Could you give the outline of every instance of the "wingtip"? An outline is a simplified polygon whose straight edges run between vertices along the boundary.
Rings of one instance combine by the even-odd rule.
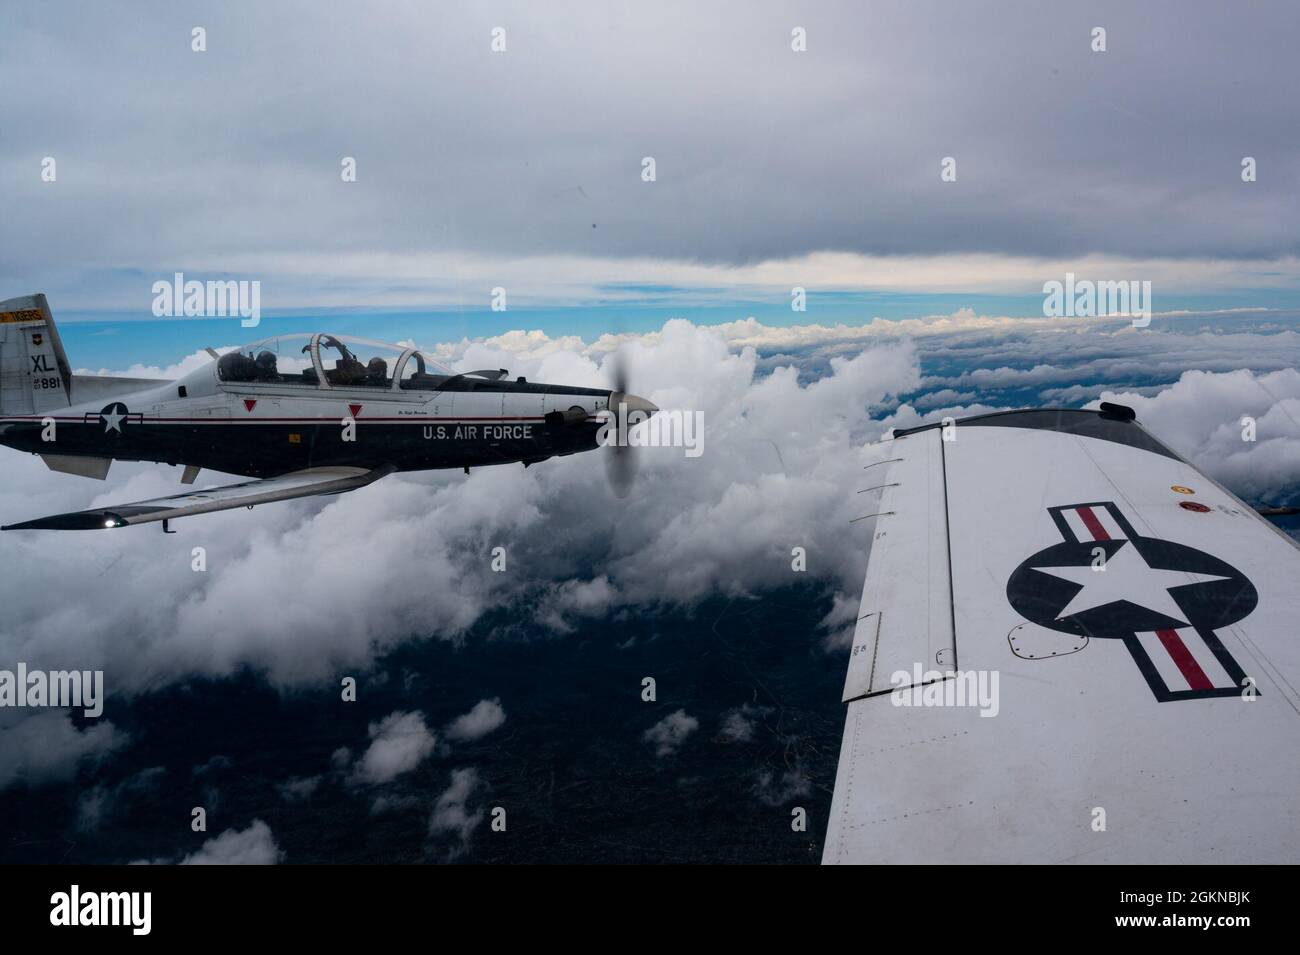
[[[125,526],[128,522],[119,515],[111,512],[98,511],[94,512],[81,512],[49,516],[0,527],[0,530],[91,530]]]

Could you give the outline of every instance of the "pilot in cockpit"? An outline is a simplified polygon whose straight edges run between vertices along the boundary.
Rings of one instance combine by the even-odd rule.
[[[322,340],[322,345],[337,349],[341,356],[335,361],[335,367],[326,371],[326,380],[332,385],[339,385],[344,386],[362,384],[367,375],[367,367],[360,362],[356,358],[341,341],[332,336],[325,336]]]
[[[276,355],[267,349],[259,352],[255,359],[256,369],[256,380],[264,382],[274,382],[279,380]]]

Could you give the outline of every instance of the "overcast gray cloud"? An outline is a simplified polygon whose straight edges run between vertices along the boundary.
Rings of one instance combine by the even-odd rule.
[[[577,275],[597,261],[643,259],[732,265],[830,250],[883,254],[997,253],[1068,260],[1085,255],[1270,259],[1300,251],[1300,112],[1294,51],[1300,12],[1294,3],[1152,2],[1091,4],[904,2],[646,4],[400,3],[376,6],[232,2],[7,4],[0,39],[0,199],[0,283],[23,292],[39,286],[83,305],[128,280],[143,282],[176,267],[297,276],[297,293],[345,285],[390,294],[457,283],[460,262],[477,284],[530,256],[573,256]],[[356,183],[340,182],[340,160],[349,155],[359,163]],[[939,162],[957,158],[958,181],[940,183]],[[1258,182],[1241,182],[1243,156],[1258,159]],[[44,156],[57,159],[58,182],[40,181]],[[507,51],[490,52],[490,30],[505,27]],[[807,29],[807,53],[790,50],[794,26]],[[1090,30],[1107,29],[1107,52],[1092,52]],[[657,182],[641,181],[643,156],[656,158]],[[191,51],[193,27],[207,29],[207,52]],[[1268,279],[1282,285],[1296,278],[1290,263]]]

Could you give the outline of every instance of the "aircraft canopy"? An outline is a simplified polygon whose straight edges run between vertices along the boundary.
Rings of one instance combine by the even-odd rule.
[[[217,361],[218,379],[227,384],[298,385],[322,389],[345,388],[379,388],[391,390],[431,390],[457,373],[415,348],[347,336],[318,333],[284,335],[262,340],[222,355]]]

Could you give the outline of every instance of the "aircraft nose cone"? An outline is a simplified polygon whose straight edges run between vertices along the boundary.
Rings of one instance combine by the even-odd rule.
[[[648,400],[633,394],[621,392],[612,392],[609,399],[610,409],[622,414],[621,406],[628,412],[641,412],[648,418],[657,413],[660,409]]]

